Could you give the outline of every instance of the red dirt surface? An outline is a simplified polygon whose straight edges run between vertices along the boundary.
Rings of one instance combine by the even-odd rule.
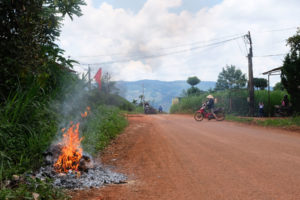
[[[108,166],[114,166],[113,170],[128,175],[128,183],[119,185],[108,185],[102,188],[80,191],[76,191],[71,194],[75,200],[155,200],[159,199],[178,200],[219,200],[223,199],[230,200],[261,200],[293,200],[300,199],[300,138],[298,133],[277,129],[252,126],[229,122],[218,122],[213,120],[197,122],[190,116],[176,115],[130,115],[129,119],[130,125],[106,150],[101,156],[102,163]]]

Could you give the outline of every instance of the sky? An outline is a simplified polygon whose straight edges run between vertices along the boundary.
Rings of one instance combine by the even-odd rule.
[[[114,80],[137,81],[135,80],[149,79],[166,81],[185,80],[191,76],[197,76],[202,81],[216,81],[221,70],[228,65],[234,65],[244,73],[248,75],[248,62],[247,57],[249,46],[248,41],[245,35],[250,31],[253,44],[253,69],[254,77],[268,78],[261,73],[271,69],[281,66],[285,55],[289,50],[285,40],[296,33],[297,27],[300,27],[300,0],[294,0],[196,0],[86,0],[87,5],[82,7],[83,16],[72,19],[65,18],[62,29],[59,44],[65,51],[65,55],[78,61],[81,65],[77,65],[73,68],[80,73],[86,72],[89,65],[93,76],[101,66],[104,73],[109,72]],[[280,80],[280,76],[275,76],[270,78],[272,86]]]

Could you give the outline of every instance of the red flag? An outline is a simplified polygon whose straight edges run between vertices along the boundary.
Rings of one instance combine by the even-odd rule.
[[[99,85],[99,89],[101,89],[101,82],[102,68],[99,68],[99,69],[94,77],[94,78],[98,84]]]

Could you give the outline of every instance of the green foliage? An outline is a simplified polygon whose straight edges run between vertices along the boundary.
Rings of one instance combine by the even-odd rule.
[[[0,199],[14,200],[33,199],[33,193],[35,193],[39,194],[39,199],[56,200],[65,200],[70,198],[61,190],[56,188],[54,188],[51,184],[51,180],[47,179],[43,181],[37,178],[25,177],[21,178],[25,180],[19,182],[18,185],[12,188],[6,187],[2,187],[0,191]]]
[[[287,127],[286,128],[290,127],[299,126],[300,128],[300,117],[298,116],[299,117],[295,117],[280,119],[282,118],[274,119],[258,120],[255,122],[259,125],[266,126],[283,127]]]
[[[225,108],[226,113],[231,113],[244,116],[247,116],[249,108],[248,101],[247,103],[248,92],[245,88],[244,90],[222,91],[210,92],[217,100],[216,107],[221,107]],[[181,98],[179,103],[171,106],[170,113],[192,113],[201,107],[202,103],[206,102],[206,97],[209,93],[200,94],[202,95]],[[265,113],[268,113],[270,107],[271,114],[273,114],[275,105],[280,105],[282,99],[285,93],[282,91],[271,91],[270,96],[270,106],[268,106],[268,92],[264,90],[255,91],[255,103],[258,113],[258,103],[262,101],[265,105]]]
[[[113,107],[101,106],[95,109],[89,117],[87,122],[84,126],[82,132],[84,139],[82,143],[85,151],[93,155],[95,155],[99,151],[105,148],[109,144],[110,140],[114,138],[125,128],[127,124],[127,120],[121,115],[119,110]]]
[[[278,90],[283,91],[284,89],[284,87],[282,83],[280,82],[278,82],[278,84],[277,82],[273,88],[273,90]]]
[[[224,67],[222,70],[223,71],[219,73],[217,82],[215,90],[238,89],[242,89],[241,88],[245,87],[247,81],[245,76],[240,69],[236,69],[236,67],[232,65],[230,66],[226,66],[226,70]]]
[[[67,14],[72,18],[73,14],[79,16],[81,11],[79,6],[85,3],[81,0],[65,1],[61,0],[33,1],[34,0],[24,1],[16,1],[4,0],[0,2],[1,31],[0,36],[1,40],[0,45],[0,102],[4,101],[11,91],[15,91],[20,85],[24,88],[30,87],[31,80],[38,80],[39,86],[46,92],[56,87],[56,71],[69,70],[73,61],[63,57],[63,51],[55,43],[59,35],[62,19]]]
[[[170,109],[170,113],[192,113],[200,108],[203,102],[205,102],[206,98],[206,95],[204,94],[199,96],[195,96],[185,97],[180,99],[179,103],[175,104],[172,105]]]
[[[29,90],[19,90],[15,93],[11,94],[5,103],[1,105],[0,110],[0,166],[2,166],[0,172],[0,179],[6,178],[15,173],[22,173],[29,169],[38,167],[40,163],[38,162],[41,158],[41,153],[46,150],[52,139],[56,131],[57,126],[56,122],[56,114],[52,111],[48,109],[48,97],[43,95],[37,86],[33,85]]]
[[[254,124],[262,126],[280,127],[287,128],[291,128],[300,127],[300,118],[299,116],[297,117],[284,118],[260,119],[262,118],[257,119],[250,117],[240,117],[232,115],[226,115],[226,120],[231,121],[239,122],[243,123]]]
[[[201,82],[199,78],[196,76],[192,77],[190,77],[187,79],[187,83],[191,85],[193,87]]]
[[[256,87],[257,89],[260,88],[258,89],[263,90],[268,86],[267,81],[266,79],[262,78],[255,78],[253,79],[254,87]]]
[[[252,118],[244,118],[232,115],[226,115],[226,118],[225,119],[229,121],[233,121],[245,123],[249,123],[249,124],[253,122],[255,120]]]
[[[297,33],[293,36],[288,39],[287,44],[291,47],[290,52],[285,58],[282,69],[281,70],[281,81],[284,87],[290,95],[291,97],[291,103],[294,111],[298,113],[300,113],[300,102],[299,104],[300,98],[300,29],[298,29]]]
[[[84,102],[88,102],[89,106],[93,109],[95,109],[100,105],[108,105],[115,106],[122,110],[128,111],[132,111],[135,109],[135,105],[132,103],[131,103],[122,97],[117,94],[107,93],[106,91],[100,90],[98,88],[94,88],[90,91],[87,91],[85,95],[86,100],[82,101]]]
[[[190,96],[196,95],[200,95],[201,91],[199,88],[195,87],[192,87],[187,90],[187,95]]]

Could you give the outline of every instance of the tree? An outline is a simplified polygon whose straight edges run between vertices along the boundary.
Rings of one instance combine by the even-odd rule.
[[[300,102],[299,104],[300,98],[300,30],[299,27],[295,35],[289,38],[288,39],[286,44],[290,46],[290,53],[287,54],[283,62],[283,65],[281,71],[281,81],[284,87],[290,95],[291,99],[291,103],[294,111],[298,113],[300,112]]]
[[[191,89],[190,87],[187,91],[187,95],[189,96],[196,95],[200,94],[200,89],[196,87],[193,87],[196,85],[200,83],[201,82],[199,78],[196,76],[192,77],[190,77],[187,79],[187,83],[191,85]]]
[[[140,105],[143,105],[145,98],[143,94],[141,94],[140,96],[139,94],[140,101]]]
[[[138,100],[134,99],[132,100],[132,104],[137,105],[137,101]]]
[[[1,20],[0,27],[0,90],[0,103],[6,99],[10,92],[20,88],[25,88],[35,80],[46,93],[56,89],[60,84],[57,75],[63,71],[68,71],[72,66],[73,61],[63,57],[63,51],[55,44],[60,34],[61,23],[67,14],[71,19],[73,15],[81,16],[81,12],[80,5],[84,5],[83,0],[74,0],[70,1],[60,0],[47,0],[45,1],[39,0],[17,1],[4,0],[0,2],[0,16]]]
[[[261,90],[263,90],[268,86],[267,81],[266,79],[262,78],[254,78],[253,80],[254,84],[254,88],[255,86],[258,90],[258,88]]]
[[[187,83],[191,85],[191,87],[193,87],[201,82],[199,78],[196,76],[192,77],[190,77],[187,79]]]
[[[284,87],[282,83],[281,82],[277,82],[273,88],[273,90],[279,90],[283,91],[284,89]]]
[[[226,66],[226,68],[224,68],[223,67],[222,72],[219,73],[218,78],[216,85],[215,90],[238,89],[245,87],[247,81],[246,78],[245,74],[243,74],[241,70],[236,68],[236,67],[232,65],[230,66]]]
[[[201,91],[199,88],[195,87],[192,87],[187,90],[187,95],[189,96],[198,95],[202,92]]]

